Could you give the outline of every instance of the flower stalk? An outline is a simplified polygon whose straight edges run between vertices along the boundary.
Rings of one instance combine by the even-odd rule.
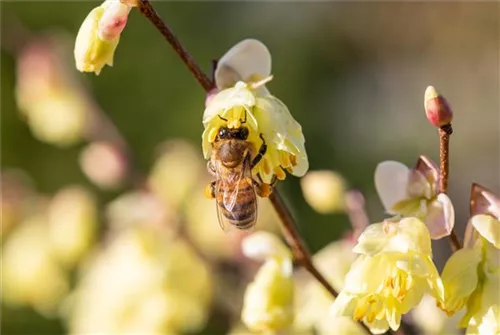
[[[447,194],[449,173],[449,145],[450,137],[453,132],[453,129],[451,123],[453,119],[453,111],[444,96],[443,96],[432,86],[428,86],[424,95],[424,106],[427,119],[433,125],[439,129],[440,149],[439,188],[439,193]],[[449,235],[451,248],[455,251],[461,248],[461,244],[454,230],[452,230]]]
[[[450,123],[444,125],[439,128],[440,148],[440,168],[439,189],[440,193],[446,194],[448,189],[449,167],[449,147],[450,137],[453,132],[452,124]],[[461,248],[461,244],[454,229],[450,233],[449,238],[451,247],[454,252]]]

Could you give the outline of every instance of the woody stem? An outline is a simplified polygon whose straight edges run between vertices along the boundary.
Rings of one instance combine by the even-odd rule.
[[[446,194],[448,190],[449,166],[449,145],[450,137],[453,131],[451,124],[447,124],[439,129],[440,147],[440,168],[439,189],[440,193]],[[458,238],[454,229],[453,229],[449,235],[450,245],[453,251],[455,251],[461,248],[461,244]]]

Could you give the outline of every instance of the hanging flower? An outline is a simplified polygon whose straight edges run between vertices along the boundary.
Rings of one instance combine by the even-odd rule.
[[[288,109],[280,100],[270,94],[265,85],[271,78],[271,57],[265,45],[256,40],[248,39],[237,44],[226,53],[219,61],[215,75],[218,93],[214,93],[207,98],[206,107],[203,117],[203,122],[205,130],[202,136],[203,153],[206,159],[211,158],[212,143],[216,140],[220,127],[239,128],[244,122],[249,131],[248,140],[252,145],[252,157],[256,156],[265,141],[267,149],[261,160],[253,169],[254,176],[258,174],[264,183],[272,183],[274,176],[281,180],[286,178],[285,170],[296,176],[302,176],[308,171],[308,160],[304,144],[305,141],[300,124],[293,118]]]
[[[329,312],[329,307],[333,303],[334,299],[330,293],[320,284],[310,276],[304,273],[298,273],[298,275],[305,274],[305,277],[297,276],[295,280],[298,286],[303,288],[297,292],[294,328],[294,333],[301,334],[307,334],[314,330],[315,334],[322,335],[336,334],[343,335],[367,334],[360,325],[349,317],[342,316],[332,317]],[[332,242],[313,256],[313,262],[317,268],[331,284],[335,290],[340,291],[344,286],[344,279],[354,261],[356,260],[356,255],[352,250],[354,242],[349,236],[339,241]]]
[[[409,311],[419,303],[425,293],[431,293],[437,300],[441,301],[443,296],[442,284],[437,271],[432,261],[430,237],[429,232],[424,223],[416,218],[405,218],[400,221],[386,221],[368,226],[362,234],[353,250],[360,255],[354,263],[346,276],[343,289],[332,305],[333,316],[350,316],[355,320],[363,321],[375,335],[386,332],[390,328],[397,331],[401,322],[401,316]]]
[[[246,256],[258,260],[265,260],[264,264],[259,270],[255,277],[254,281],[248,286],[244,296],[244,302],[242,314],[242,321],[251,331],[266,332],[282,330],[288,327],[292,324],[294,315],[294,285],[292,277],[292,257],[291,253],[287,248],[276,236],[266,232],[257,232],[246,238],[242,243],[243,252]]]
[[[80,72],[94,72],[97,76],[105,65],[113,66],[113,61],[114,53],[118,45],[121,33],[125,27],[131,7],[117,0],[106,0],[103,4],[93,9],[86,18],[80,28],[76,39],[74,52],[76,67]]]
[[[339,173],[328,170],[317,170],[315,171],[309,171],[301,180],[301,186],[304,197],[306,201],[313,209],[322,214],[337,213],[345,211],[345,206],[346,181]]]
[[[424,221],[428,228],[432,239],[439,239],[450,234],[454,226],[454,209],[450,199],[445,193],[439,193],[439,171],[434,162],[425,156],[421,156],[418,160],[414,168],[410,169],[401,163],[393,161],[385,161],[377,165],[375,173],[375,185],[380,198],[387,212],[392,215],[399,215],[403,217],[417,217]]]
[[[500,298],[498,294],[500,287],[500,199],[481,186],[474,184],[472,188],[471,201],[471,211],[472,215],[467,226],[464,242],[464,248],[454,253],[447,262],[443,271],[442,278],[445,290],[445,299],[439,306],[451,316],[466,306],[466,313],[458,325],[463,328],[467,328],[466,334],[470,335],[489,334],[500,334]]]
[[[161,230],[148,227],[136,227],[119,231],[85,268],[70,302],[67,318],[69,334],[176,334],[186,332],[195,332],[202,328],[207,320],[212,294],[212,280],[211,273],[203,262],[184,241],[167,237]]]

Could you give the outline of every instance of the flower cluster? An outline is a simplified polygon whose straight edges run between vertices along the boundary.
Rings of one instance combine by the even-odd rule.
[[[271,57],[267,48],[260,41],[249,39],[238,43],[219,60],[215,76],[218,92],[211,95],[207,98],[206,107],[203,117],[204,131],[202,137],[203,152],[206,159],[210,159],[212,152],[212,144],[216,139],[220,127],[238,128],[244,125],[249,129],[248,141],[252,144],[253,156],[257,155],[264,141],[267,146],[267,150],[259,163],[253,168],[253,174],[258,175],[264,183],[269,184],[276,178],[282,181],[286,176],[284,169],[296,176],[302,176],[308,171],[308,161],[304,143],[305,141],[300,124],[293,118],[288,109],[280,100],[270,94],[265,85],[271,78]]]
[[[129,333],[174,334],[179,332],[196,330],[204,324],[212,294],[212,279],[210,273],[203,263],[184,242],[165,239],[157,230],[145,227],[125,230],[118,236],[88,264],[71,302],[69,324],[70,332],[74,334],[91,333]]]
[[[265,332],[281,330],[285,329],[292,324],[294,316],[294,283],[292,277],[292,257],[291,253],[285,245],[275,236],[269,233],[263,232],[257,232],[245,239],[242,245],[243,251],[246,256],[256,260],[265,260],[265,262],[259,270],[255,277],[254,281],[247,287],[244,298],[244,304],[242,312],[242,319],[246,326],[251,330],[261,332]]]
[[[370,225],[362,234],[353,250],[360,255],[354,263],[345,278],[345,286],[335,301],[332,306],[332,315],[337,316],[351,316],[356,320],[363,321],[374,334],[381,334],[390,329],[397,330],[401,322],[401,316],[409,311],[419,303],[425,293],[429,293],[441,302],[443,298],[443,290],[442,283],[431,257],[430,234],[424,223],[416,218],[405,218],[398,222],[388,221]]]
[[[465,313],[458,324],[469,335],[500,335],[500,199],[484,188],[474,184],[471,196],[471,213],[464,240],[464,246],[449,258],[440,277],[432,258],[431,240],[452,234],[455,221],[454,207],[446,192],[448,164],[440,164],[442,171],[427,157],[421,156],[412,169],[393,161],[382,162],[375,168],[375,185],[389,218],[382,222],[369,225],[361,193],[354,190],[347,192],[345,180],[333,171],[314,171],[305,176],[309,166],[302,129],[283,102],[272,95],[266,86],[271,80],[271,56],[266,46],[258,40],[248,39],[235,45],[219,60],[214,75],[216,87],[207,95],[203,117],[202,147],[204,159],[217,160],[217,142],[227,138],[227,130],[247,128],[232,138],[248,143],[254,181],[269,185],[286,178],[286,172],[303,178],[301,184],[305,200],[318,212],[324,214],[347,212],[354,228],[344,239],[330,244],[311,259],[299,238],[292,236],[299,252],[297,260],[319,281],[301,281],[300,274],[293,271],[293,253],[278,236],[262,231],[251,233],[239,231],[230,239],[200,217],[207,216],[215,220],[215,208],[192,198],[203,177],[203,164],[193,148],[181,141],[170,142],[164,149],[148,177],[138,177],[141,188],[119,196],[106,207],[106,236],[98,239],[98,207],[92,194],[81,187],[67,187],[50,199],[37,199],[37,206],[9,236],[3,248],[3,301],[8,305],[27,305],[50,317],[63,305],[69,333],[130,333],[173,334],[198,331],[206,325],[213,299],[215,279],[225,288],[219,300],[229,300],[229,313],[241,313],[241,321],[249,331],[262,333],[314,332],[318,334],[379,334],[400,329],[403,315],[412,311],[416,324],[422,323],[434,303],[434,318],[419,328],[436,333],[448,331],[450,317],[463,309]],[[37,137],[63,146],[104,127],[96,114],[86,112],[92,107],[80,87],[75,86],[58,65],[57,54],[42,44],[33,43],[20,54],[17,101]],[[78,71],[99,74],[105,65],[112,66],[114,54],[132,7],[139,5],[137,0],[107,0],[90,12],[79,30],[73,51]],[[90,137],[94,141],[81,154],[81,167],[92,182],[103,188],[117,188],[128,178],[134,179],[125,144]],[[440,131],[441,163],[445,163],[453,113],[445,98],[430,85],[425,93],[426,118]],[[234,308],[233,294],[241,287],[228,287],[225,276],[213,277],[209,266],[219,269],[229,264],[243,271],[255,265],[253,261],[263,262],[244,292],[242,310]],[[77,280],[73,288],[69,271],[75,271]],[[232,203],[226,211],[246,205]],[[239,332],[240,326],[236,325],[231,333]],[[96,239],[105,242],[93,247]],[[79,105],[72,114],[67,111]]]

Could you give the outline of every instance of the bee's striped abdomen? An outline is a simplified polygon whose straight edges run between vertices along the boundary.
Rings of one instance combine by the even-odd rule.
[[[218,205],[220,207],[220,211],[228,223],[242,230],[250,229],[255,224],[257,212],[256,209],[256,199],[255,192],[252,185],[245,182],[241,181],[239,185],[235,185],[238,189],[236,199],[234,199],[234,206],[230,209],[226,208],[223,200],[224,194],[219,194]],[[226,190],[230,194],[234,191],[234,187],[233,189]]]

